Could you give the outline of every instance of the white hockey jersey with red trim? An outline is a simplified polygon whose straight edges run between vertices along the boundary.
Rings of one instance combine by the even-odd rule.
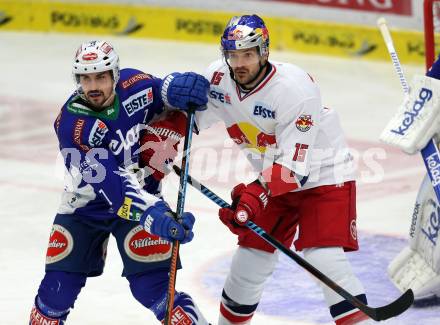
[[[243,149],[251,164],[259,173],[267,169],[275,162],[288,168],[298,175],[309,177],[306,183],[300,190],[325,185],[337,184],[354,179],[352,158],[347,147],[337,114],[334,110],[322,107],[319,87],[308,74],[298,67],[287,63],[271,62],[271,71],[253,91],[244,94],[232,79],[228,67],[221,59],[210,65],[205,76],[211,83],[207,110],[196,112],[196,123],[200,130],[207,128],[216,122],[223,121],[231,138]]]

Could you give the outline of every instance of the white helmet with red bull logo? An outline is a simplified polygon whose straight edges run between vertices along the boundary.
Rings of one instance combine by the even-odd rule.
[[[78,89],[80,88],[79,81],[79,75],[84,74],[94,73],[107,71],[111,71],[115,87],[120,77],[119,62],[119,57],[111,45],[105,41],[91,41],[82,44],[77,50],[76,52],[72,69],[72,74]]]

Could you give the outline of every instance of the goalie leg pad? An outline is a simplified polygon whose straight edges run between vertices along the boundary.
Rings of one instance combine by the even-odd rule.
[[[409,234],[410,234],[409,246],[402,250],[390,264],[388,268],[388,274],[393,282],[401,291],[405,291],[410,288],[414,291],[415,301],[434,299],[440,296],[440,246],[438,238],[440,229],[440,206],[437,201],[432,185],[428,176],[426,176],[419,190],[413,212],[411,225]]]
[[[319,270],[325,270],[325,274],[336,283],[366,304],[367,300],[363,286],[356,276],[355,276],[343,250],[341,247],[327,247],[323,248],[313,248],[304,250],[304,258],[311,264]],[[356,324],[368,318],[367,316],[354,307],[338,294],[319,281],[317,281],[323,291],[325,299],[328,305],[333,318],[338,325]]]
[[[414,291],[416,301],[420,302],[424,301],[429,303],[430,300],[436,300],[436,297],[440,297],[440,277],[424,259],[422,255],[408,247],[404,248],[390,264],[388,268],[388,274],[393,282],[402,292],[410,288]]]
[[[425,176],[416,199],[413,212],[410,231],[409,247],[404,248],[388,266],[388,274],[393,282],[401,291],[405,291],[410,288],[414,291],[415,301],[431,299],[436,297],[440,297],[440,246],[438,238],[440,229],[440,207],[428,176]]]

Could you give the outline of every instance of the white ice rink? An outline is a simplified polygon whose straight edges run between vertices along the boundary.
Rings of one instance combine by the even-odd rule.
[[[50,227],[58,205],[63,184],[56,167],[57,145],[52,125],[59,109],[74,88],[70,72],[72,58],[77,46],[82,42],[94,38],[87,35],[79,36],[47,34],[0,33],[0,281],[0,325],[26,325],[36,291],[44,273],[45,254]],[[300,54],[273,52],[270,58],[297,64],[311,74],[320,85],[324,104],[339,111],[341,120],[351,147],[358,162],[358,227],[361,234],[381,234],[404,238],[409,227],[411,211],[418,186],[424,174],[423,164],[419,156],[409,157],[378,142],[379,134],[402,100],[402,92],[391,63],[372,63],[355,58],[348,60]],[[184,268],[178,273],[177,288],[191,293],[208,319],[216,323],[220,290],[214,295],[205,287],[203,279],[219,261],[228,260],[235,248],[235,239],[218,220],[216,206],[190,188],[185,209],[193,211],[197,218],[194,242],[180,247]],[[107,324],[157,324],[153,315],[132,298],[126,280],[120,276],[122,265],[113,238],[109,246],[106,269],[101,277],[89,279],[69,317],[68,324],[80,325]],[[189,71],[203,72],[209,63],[220,56],[218,46],[114,37],[107,37],[119,53],[122,67],[133,67],[161,77],[173,71]],[[229,189],[240,180],[248,181],[253,178],[248,165],[226,139],[225,133],[219,126],[194,138],[191,171],[225,199],[229,199]],[[257,312],[253,324],[270,325],[295,324],[330,324],[330,318],[322,322],[302,321],[294,316],[277,317],[275,313]],[[173,176],[165,184],[165,198],[174,203],[177,195],[177,177]],[[423,66],[404,66],[407,77],[423,72]],[[283,287],[290,288],[301,270],[295,269]],[[294,290],[284,296],[301,296],[306,294]],[[222,280],[226,274],[225,268],[218,268],[219,276]],[[392,324],[414,324],[402,318]],[[375,259],[374,251],[364,262],[368,264]],[[372,299],[382,293],[367,291]],[[276,294],[267,286],[265,296]],[[440,324],[440,306],[438,320],[428,324]],[[384,298],[389,302],[395,299],[394,295]],[[368,290],[368,279],[363,283]]]

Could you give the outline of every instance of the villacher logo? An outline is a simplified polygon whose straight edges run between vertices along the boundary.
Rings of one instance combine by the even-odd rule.
[[[169,242],[159,237],[160,236],[153,235],[145,231],[142,226],[138,225],[129,232],[126,237],[124,241],[124,249],[128,256],[134,260],[141,262],[151,262],[162,261],[168,259],[171,255],[171,246]]]

